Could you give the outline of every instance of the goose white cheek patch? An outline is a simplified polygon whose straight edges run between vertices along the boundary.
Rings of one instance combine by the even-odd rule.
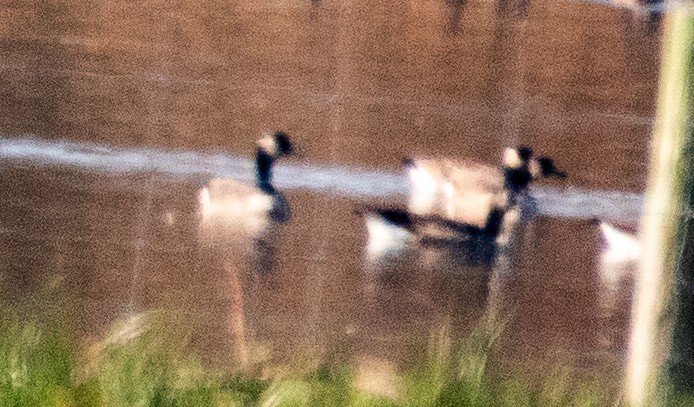
[[[503,167],[513,169],[517,169],[522,168],[523,162],[517,150],[513,148],[506,148],[504,151],[502,160],[503,162]]]
[[[262,138],[257,142],[258,147],[260,148],[272,156],[275,156],[277,153],[277,146],[275,140],[271,134],[264,134]]]
[[[542,170],[538,161],[534,160],[532,160],[529,164],[529,165],[528,169],[531,175],[532,179],[536,179],[541,177],[542,175]]]

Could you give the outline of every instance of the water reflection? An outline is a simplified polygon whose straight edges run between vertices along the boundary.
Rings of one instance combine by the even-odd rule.
[[[387,246],[375,239],[385,238],[382,234],[396,234],[404,231],[400,226],[391,231],[383,218],[370,218],[367,212],[365,224],[367,243],[364,252],[364,297],[368,310],[362,323],[368,329],[377,327],[381,331],[366,336],[373,341],[365,350],[374,357],[394,357],[392,345],[408,339],[387,337],[388,332],[405,332],[415,327],[429,331],[434,327],[451,325],[464,330],[469,329],[481,315],[497,305],[498,291],[494,294],[495,300],[490,300],[491,277],[499,274],[498,268],[509,263],[503,259],[509,251],[498,251],[494,237],[482,236],[469,236],[465,239],[429,241],[411,233]],[[423,325],[423,320],[432,320],[430,324]]]
[[[200,232],[202,241],[213,246],[225,247],[231,251],[236,251],[250,259],[261,273],[271,273],[275,270],[276,258],[276,250],[280,225],[288,220],[289,210],[289,204],[281,192],[275,191],[270,194],[259,194],[252,190],[249,196],[245,190],[245,185],[241,184],[234,180],[220,179],[212,179],[205,184],[198,193],[201,218]],[[281,214],[281,218],[277,218],[270,214],[273,210]]]
[[[468,331],[485,311],[488,302],[489,284],[493,263],[483,264],[469,264],[455,247],[423,247],[409,248],[396,257],[392,257],[376,262],[365,259],[364,272],[364,311],[358,320],[363,330],[359,338],[364,344],[361,352],[375,357],[398,361],[410,344],[419,343],[433,329],[445,325],[453,326],[460,330],[457,334]],[[417,330],[423,335],[416,335]]]
[[[462,29],[460,26],[468,0],[444,0],[449,9],[449,14],[447,28],[450,33],[454,35],[458,34]]]
[[[595,366],[602,366],[601,371],[609,376],[620,371],[623,366],[620,360],[623,356],[627,329],[628,313],[622,308],[608,314],[603,311],[601,282],[597,273],[598,231],[590,222],[583,220],[561,221],[541,216],[532,220],[519,235],[518,247],[509,256],[511,268],[492,279],[492,301],[503,315],[511,315],[502,337],[504,344],[504,355],[511,348],[533,362],[532,366],[512,361],[511,365],[526,373],[543,375],[542,371],[556,365],[557,361],[581,370],[591,371]],[[626,297],[619,298],[619,306],[629,302],[628,292]],[[551,339],[547,334],[552,331]]]
[[[513,17],[526,17],[530,6],[531,0],[498,0],[497,5],[497,12],[500,16]]]

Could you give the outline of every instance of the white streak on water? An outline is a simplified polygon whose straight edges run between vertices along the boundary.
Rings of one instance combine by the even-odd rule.
[[[571,187],[562,188],[550,187],[534,187],[532,193],[538,203],[540,213],[550,216],[589,219],[596,217],[605,220],[627,222],[636,222],[640,218],[644,199],[643,195],[629,192],[601,190],[589,190]]]
[[[67,166],[84,170],[117,173],[155,172],[176,177],[199,177],[230,178],[245,182],[254,182],[254,165],[252,160],[228,154],[146,148],[131,148],[109,147],[92,143],[44,140],[32,137],[0,139],[0,160],[24,163],[40,166]],[[275,169],[274,182],[278,188],[284,190],[301,189],[327,193],[350,198],[404,197],[407,193],[407,181],[404,174],[342,165],[302,164],[289,161],[279,162]],[[575,188],[537,187],[532,189],[541,213],[548,216],[585,219],[597,217],[607,220],[633,222],[639,218],[643,202],[643,195],[617,191],[589,190]]]

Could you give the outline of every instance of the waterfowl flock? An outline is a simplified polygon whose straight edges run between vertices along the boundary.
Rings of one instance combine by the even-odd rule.
[[[527,146],[508,147],[501,153],[501,166],[487,165],[471,161],[446,158],[406,158],[402,160],[404,172],[409,183],[409,195],[406,203],[400,206],[385,206],[374,204],[359,204],[354,212],[363,218],[368,235],[367,252],[371,257],[394,252],[405,246],[439,246],[443,245],[461,247],[476,245],[508,246],[520,221],[533,212],[533,201],[528,194],[528,187],[535,181],[549,177],[566,178],[566,173],[558,168],[550,157],[535,155],[533,150]],[[294,146],[286,132],[279,131],[263,135],[256,145],[255,156],[255,185],[244,184],[233,180],[213,179],[200,189],[199,198],[203,225],[226,223],[239,233],[259,241],[275,226],[289,221],[291,214],[290,206],[284,195],[275,188],[272,182],[272,168],[277,160],[293,154]]]
[[[523,220],[533,216],[536,210],[534,203],[528,192],[531,184],[544,178],[554,177],[562,180],[568,176],[548,156],[537,156],[529,146],[506,147],[502,152],[500,166],[487,165],[467,160],[456,160],[448,158],[404,158],[402,162],[409,188],[407,200],[400,205],[358,204],[353,211],[363,219],[368,236],[365,251],[369,259],[400,253],[403,248],[412,247],[418,248],[445,247],[459,251],[488,253],[488,250],[478,250],[483,246],[505,249],[510,246]],[[272,178],[274,165],[279,159],[293,155],[296,150],[288,134],[282,131],[264,133],[255,145],[255,182],[249,184],[227,179],[211,179],[203,185],[198,196],[203,232],[225,226],[238,240],[249,241],[257,247],[273,246],[278,226],[289,221],[291,217],[291,208],[285,196],[275,188]],[[640,257],[640,247],[634,233],[628,233],[598,219],[590,222],[598,226],[604,243],[603,263],[628,263]]]
[[[441,158],[403,158],[403,165],[410,186],[409,198],[406,206],[400,207],[365,206],[358,208],[357,213],[364,216],[369,238],[367,249],[370,256],[378,256],[411,243],[423,245],[442,244],[465,246],[486,244],[502,247],[508,246],[521,219],[530,215],[534,210],[534,203],[526,191],[533,181],[548,177],[566,178],[566,173],[558,168],[550,157],[542,156],[536,157],[532,149],[526,146],[507,147],[502,154],[501,166],[497,167],[470,161]]]

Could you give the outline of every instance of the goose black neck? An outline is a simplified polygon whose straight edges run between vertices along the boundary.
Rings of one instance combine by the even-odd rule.
[[[515,193],[519,192],[526,188],[529,184],[532,178],[531,174],[528,170],[524,168],[520,169],[510,168],[505,168],[504,171],[505,185],[507,189]]]
[[[395,209],[385,209],[379,211],[381,216],[389,223],[399,227],[408,228],[412,226],[413,219],[407,211]]]
[[[262,149],[256,149],[256,182],[258,186],[262,189],[264,187],[271,187],[272,177],[272,167],[274,163],[274,157]]]
[[[484,229],[484,233],[488,236],[492,237],[496,237],[500,233],[502,226],[505,211],[499,208],[494,208],[489,215]]]

